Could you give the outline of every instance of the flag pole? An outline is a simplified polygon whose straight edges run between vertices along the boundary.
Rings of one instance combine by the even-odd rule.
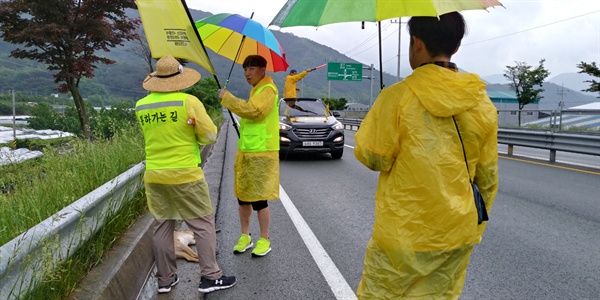
[[[190,12],[186,3],[185,0],[181,0],[181,2],[185,9],[191,24],[191,25],[205,52],[206,54],[206,48],[200,35],[196,27]],[[228,112],[233,123],[233,125],[236,131],[238,138],[240,137],[240,134],[237,122],[233,115],[229,109],[227,109]],[[221,87],[218,77],[215,75],[216,72],[213,65],[209,57],[208,61],[213,71],[213,76],[220,91]],[[208,59],[208,54],[207,57]]]

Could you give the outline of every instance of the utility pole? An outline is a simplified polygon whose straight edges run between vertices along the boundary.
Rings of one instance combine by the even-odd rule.
[[[564,102],[563,100],[564,94],[565,96],[568,91],[567,89],[567,92],[564,88],[564,83],[563,85],[562,83],[560,88],[557,88],[557,94],[561,96],[561,100],[558,105],[561,111],[562,111],[564,107]]]
[[[369,110],[370,110],[372,106],[373,98],[373,79],[374,81],[373,72],[374,66],[372,63],[370,66],[370,76],[369,78],[371,82],[370,85],[370,93]]]
[[[12,91],[12,100],[13,118],[13,147],[16,148],[16,110],[15,93],[13,89]]]
[[[401,40],[402,24],[401,17],[399,17],[398,20],[393,19],[392,18],[391,23],[397,23],[399,24],[398,33],[398,45],[397,64],[397,81],[399,82],[401,79],[400,72],[401,74],[400,66],[401,68]]]
[[[557,94],[561,96],[561,100],[558,105],[560,117],[559,118],[559,125],[558,127],[559,131],[562,130],[562,112],[564,107],[564,103],[563,98],[567,91],[564,90],[564,83],[563,85],[562,83],[560,88],[557,88]]]

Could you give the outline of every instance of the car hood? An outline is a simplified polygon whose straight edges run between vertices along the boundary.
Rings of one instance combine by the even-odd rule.
[[[335,117],[331,116],[327,117],[323,116],[300,116],[296,117],[280,116],[280,122],[285,123],[289,125],[318,125],[316,124],[322,125],[324,124],[331,125],[335,124],[337,121]]]

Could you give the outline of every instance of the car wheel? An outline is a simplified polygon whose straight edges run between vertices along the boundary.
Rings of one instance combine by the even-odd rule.
[[[331,155],[333,159],[341,159],[343,155],[343,150],[340,151],[332,152],[331,151]]]

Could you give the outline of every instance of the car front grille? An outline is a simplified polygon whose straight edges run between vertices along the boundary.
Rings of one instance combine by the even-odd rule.
[[[296,135],[301,138],[326,138],[331,130],[330,128],[296,128],[293,130]]]

